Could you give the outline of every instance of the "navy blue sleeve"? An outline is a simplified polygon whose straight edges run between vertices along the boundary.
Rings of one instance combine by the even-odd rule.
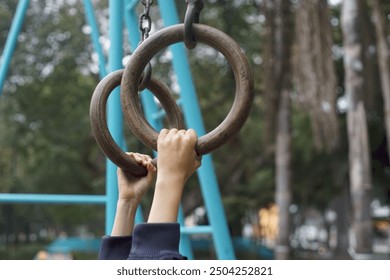
[[[185,260],[187,258],[179,253],[180,231],[180,225],[177,223],[142,223],[136,225],[134,229],[133,236],[104,236],[101,241],[101,245],[98,259],[101,260],[163,260]]]
[[[128,257],[132,244],[132,237],[130,236],[104,236],[101,241],[101,244],[98,259],[101,260],[126,260]]]
[[[188,259],[179,253],[180,231],[180,225],[177,223],[142,223],[136,225],[134,229],[131,250],[128,256],[128,260],[181,260]]]

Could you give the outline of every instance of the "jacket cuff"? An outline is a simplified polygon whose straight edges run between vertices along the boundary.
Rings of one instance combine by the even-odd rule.
[[[132,237],[130,236],[106,236],[102,237],[100,249],[98,259],[101,260],[126,260],[128,256],[132,243]]]
[[[177,223],[141,223],[134,226],[132,246],[128,259],[152,259],[156,260],[177,259],[187,259],[179,253],[180,231],[180,225]]]

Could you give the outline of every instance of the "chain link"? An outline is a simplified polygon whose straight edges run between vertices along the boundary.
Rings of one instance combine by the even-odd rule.
[[[184,40],[185,46],[189,49],[193,49],[197,44],[193,29],[193,24],[195,23],[199,23],[200,13],[204,6],[204,1],[202,0],[186,0],[187,4],[187,7],[185,15],[184,24]]]
[[[153,0],[143,0],[141,1],[144,6],[144,12],[140,15],[139,20],[139,29],[141,32],[141,39],[139,43],[140,44],[149,37],[149,33],[151,30],[152,21],[150,15],[149,16],[150,10],[150,8],[153,3]],[[150,79],[152,74],[152,70],[151,63],[149,62],[146,67],[141,78],[139,85],[139,90],[141,91],[145,89]]]
[[[152,21],[149,14],[150,10],[150,6],[153,4],[153,0],[143,0],[141,1],[144,6],[144,12],[140,15],[139,20],[139,29],[141,32],[141,43],[146,39],[149,37],[149,32],[151,31]]]

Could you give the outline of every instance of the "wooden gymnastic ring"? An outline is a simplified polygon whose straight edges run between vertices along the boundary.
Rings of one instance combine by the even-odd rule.
[[[230,37],[224,33],[212,27],[200,24],[193,24],[194,33],[198,42],[204,43],[214,48],[223,54],[229,63],[233,71],[236,84],[235,97],[231,108],[226,118],[216,128],[205,135],[198,138],[196,149],[198,155],[206,154],[218,148],[229,140],[229,138],[239,131],[245,122],[249,114],[254,95],[254,87],[252,73],[249,63],[245,54],[238,44]],[[149,125],[137,104],[139,103],[138,90],[138,82],[147,63],[161,50],[173,44],[183,41],[183,24],[179,24],[162,29],[153,34],[140,44],[130,58],[128,63],[125,68],[121,84],[121,101],[125,118],[134,134],[146,145],[156,151],[157,145],[158,132]]]
[[[137,176],[143,176],[147,174],[147,170],[143,166],[138,164],[133,158],[128,156],[116,143],[112,137],[107,126],[106,113],[106,106],[108,98],[112,91],[120,84],[124,70],[122,69],[113,72],[109,74],[99,82],[92,96],[90,107],[90,116],[92,131],[96,141],[103,152],[112,162],[122,169]],[[184,126],[184,122],[179,108],[166,87],[155,79],[151,78],[146,84],[146,88],[150,90],[157,98],[166,112],[170,128],[182,129]],[[157,163],[155,159],[153,163]]]

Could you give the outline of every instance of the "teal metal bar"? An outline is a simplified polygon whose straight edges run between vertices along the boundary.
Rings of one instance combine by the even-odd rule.
[[[212,234],[213,230],[212,226],[199,226],[187,227],[181,226],[181,234],[190,234],[188,235],[197,234]]]
[[[128,12],[132,10],[133,10],[134,13],[135,6],[139,3],[139,0],[126,0],[126,6],[125,11]]]
[[[121,0],[109,0],[109,34],[110,44],[108,62],[108,70],[111,72],[123,68],[122,64],[123,50],[123,38],[122,34],[123,28],[123,16],[124,2]],[[123,123],[123,119],[120,98],[120,94],[119,87],[113,91],[108,100],[107,105],[107,121],[109,130],[113,138],[120,147],[123,147],[123,131],[122,127]],[[117,171],[117,166],[108,159],[106,161],[106,193],[107,197],[106,212],[106,234],[110,234],[111,232],[114,220],[118,195],[116,169]]]
[[[29,5],[29,0],[20,0],[18,4],[10,30],[3,51],[2,55],[0,58],[0,95],[1,97],[3,87],[11,60],[15,47],[20,30],[24,20],[27,9]]]
[[[166,112],[162,109],[159,110],[153,113],[152,118],[157,119],[162,118],[166,116]],[[181,106],[181,99],[177,99],[179,100],[176,100],[177,105]]]
[[[106,67],[107,65],[105,56],[101,45],[99,41],[100,34],[99,31],[98,25],[95,17],[93,4],[92,4],[91,0],[85,0],[83,1],[85,12],[87,22],[91,28],[91,32],[90,36],[96,52],[98,56],[99,68],[100,78],[102,78],[106,76],[107,75],[107,71]]]
[[[182,206],[180,206],[179,211],[178,217],[178,221],[180,224],[181,228],[180,232],[181,234],[179,246],[179,251],[185,256],[189,259],[192,260],[194,259],[194,254],[192,249],[190,235],[186,234],[185,219],[185,218]],[[193,227],[197,229],[198,226]]]
[[[234,249],[228,227],[223,205],[221,198],[212,160],[211,155],[203,155],[202,165],[198,172],[198,176],[210,224],[213,229],[212,233],[218,259],[235,259]],[[205,130],[203,120],[190,70],[188,61],[183,43],[170,46],[173,56],[173,66],[177,75],[179,84],[182,92],[181,93],[182,105],[187,125],[197,131],[198,136],[205,135]],[[166,26],[174,25],[179,23],[176,6],[174,0],[159,1],[161,15]]]
[[[138,18],[135,12],[136,4],[140,1],[138,0],[125,0],[125,16],[124,14],[126,29],[127,27],[128,37],[128,41],[130,45],[133,52],[137,47],[140,41],[140,32],[138,28]]]
[[[22,193],[12,194],[6,193],[8,194],[0,194],[0,203],[25,203],[56,204],[106,204],[106,196],[102,195],[79,195],[57,194],[26,194]]]

